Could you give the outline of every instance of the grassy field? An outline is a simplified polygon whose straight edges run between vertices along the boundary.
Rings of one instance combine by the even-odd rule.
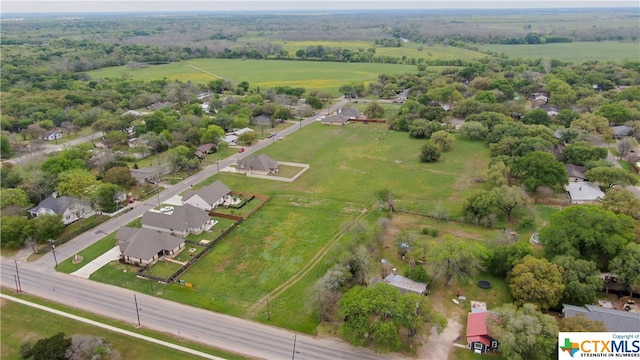
[[[444,60],[459,59],[478,59],[487,57],[487,55],[480,52],[449,46],[439,45],[441,44],[431,45],[412,43],[404,43],[402,47],[382,47],[374,45],[372,42],[356,41],[288,41],[286,42],[273,42],[280,45],[291,54],[295,54],[297,50],[306,48],[310,46],[321,46],[326,47],[348,49],[353,51],[364,50],[371,48],[375,49],[375,56],[384,56],[403,57],[429,60],[438,59]]]
[[[252,88],[258,87],[265,88],[281,85],[286,85],[294,87],[303,87],[308,90],[321,90],[330,92],[337,95],[339,87],[352,81],[366,83],[377,80],[379,74],[417,73],[417,66],[405,65],[362,63],[309,62],[295,61],[213,59],[195,59],[187,61],[132,70],[124,66],[105,68],[87,73],[93,78],[100,78],[119,77],[123,74],[128,74],[134,79],[147,81],[157,79],[162,79],[188,81],[204,84],[221,77],[236,83],[243,81],[249,81]]]
[[[504,53],[511,58],[531,58],[535,59],[542,58],[557,59],[563,61],[578,63],[595,60],[604,61],[612,60],[610,61],[634,60],[640,58],[640,43],[636,42],[624,42],[605,41],[601,42],[585,42],[557,43],[534,45],[509,45],[491,44],[481,45],[482,49],[496,52],[500,54]]]
[[[0,350],[0,359],[20,359],[19,349],[21,344],[29,340],[35,341],[41,338],[49,337],[63,331],[67,337],[77,334],[98,336],[106,338],[111,344],[112,349],[118,351],[123,359],[202,359],[200,357],[150,343],[121,334],[113,332],[27,306],[3,299],[0,303],[0,318],[2,322],[2,328],[0,334],[1,345]],[[227,353],[201,345],[187,342],[164,334],[142,329],[136,329],[130,325],[88,314],[53,303],[31,297],[27,297],[6,291],[7,294],[65,311],[134,332],[184,346],[228,359],[245,359],[242,357]]]
[[[317,319],[308,303],[308,287],[338,259],[341,244],[349,239],[335,235],[375,203],[374,191],[386,188],[393,190],[399,208],[426,213],[438,205],[455,215],[461,212],[461,201],[468,192],[480,186],[470,180],[481,175],[485,170],[489,152],[481,142],[460,141],[435,164],[419,163],[418,155],[422,140],[411,139],[405,132],[389,132],[378,127],[329,127],[313,124],[269,147],[266,151],[273,159],[311,164],[310,169],[294,183],[284,183],[224,173],[210,180],[220,179],[234,191],[263,194],[271,196],[267,204],[242,224],[180,278],[193,284],[193,288],[186,288],[178,284],[154,286],[154,293],[166,298],[242,317],[251,317],[266,321],[263,303],[257,305],[258,311],[249,315],[249,309],[256,308],[256,303],[293,277],[305,273],[295,285],[277,294],[277,298],[271,300],[272,322],[277,325],[311,333],[315,332]],[[131,268],[121,264],[112,264],[93,274],[92,279],[110,283],[149,293],[151,285],[136,278]],[[462,237],[492,238],[495,231],[454,223],[443,227],[449,227]],[[312,270],[305,268],[315,255],[325,250],[327,254]],[[371,213],[365,219],[373,224],[381,214]],[[382,131],[387,134],[380,140]]]

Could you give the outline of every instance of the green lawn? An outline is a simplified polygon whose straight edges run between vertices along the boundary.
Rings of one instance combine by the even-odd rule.
[[[73,257],[67,259],[59,264],[57,271],[67,273],[71,273],[81,268],[109,250],[116,246],[115,233],[112,233],[79,252],[78,255],[82,260],[75,264],[73,262]]]
[[[595,60],[604,61],[615,61],[632,60],[637,59],[640,55],[640,44],[637,42],[624,42],[604,41],[602,42],[587,42],[555,43],[536,45],[510,45],[490,44],[482,45],[481,49],[505,54],[511,58],[546,58],[578,63]]]
[[[117,350],[123,359],[202,359],[197,356],[164,347],[80,322],[7,300],[2,300],[0,316],[2,324],[0,335],[0,359],[20,359],[19,351],[20,345],[29,340],[35,341],[42,338],[49,337],[63,331],[67,337],[77,334],[98,336],[106,338],[111,344],[112,349]],[[127,324],[80,311],[32,297],[17,294],[3,289],[5,293],[31,301],[98,321],[130,331],[177,344],[231,360],[244,358],[237,355],[231,354],[170,336],[141,328],[137,329]]]
[[[303,87],[308,90],[324,90],[338,95],[338,88],[343,85],[352,81],[357,82],[366,82],[377,81],[379,74],[415,73],[418,69],[413,65],[404,65],[369,63],[345,63],[325,62],[270,60],[203,59],[196,59],[163,65],[156,65],[141,69],[132,70],[125,66],[105,68],[88,72],[91,77],[95,79],[99,78],[118,77],[125,73],[130,75],[133,79],[146,81],[165,78],[171,80],[190,81],[205,84],[218,78],[207,73],[214,74],[234,82],[249,81],[252,88],[258,87],[263,88],[286,85],[294,87]]]
[[[265,152],[276,160],[311,164],[310,169],[292,184],[225,173],[209,179],[207,184],[219,178],[234,191],[269,195],[271,199],[259,210],[213,248],[211,252],[180,278],[194,285],[191,289],[178,284],[166,285],[154,284],[154,294],[160,289],[162,297],[246,318],[256,302],[304,269],[314,256],[325,249],[329,254],[302,277],[299,282],[272,299],[272,324],[312,333],[317,325],[317,318],[308,304],[308,288],[337,260],[344,239],[335,235],[375,202],[374,191],[385,188],[392,188],[399,208],[426,213],[438,205],[444,207],[453,215],[460,214],[460,203],[468,192],[482,186],[470,180],[483,174],[488,160],[488,151],[482,142],[458,141],[453,150],[444,154],[439,162],[434,164],[421,163],[418,159],[419,149],[424,141],[409,138],[407,133],[390,131],[376,127],[330,127],[314,124],[270,146]],[[149,293],[150,284],[135,278],[134,269],[114,262],[92,275],[92,279],[111,283]],[[451,229],[463,237],[492,238],[495,231],[454,223]],[[254,315],[259,320],[267,321],[263,308]],[[368,221],[373,224],[381,214],[372,213]]]

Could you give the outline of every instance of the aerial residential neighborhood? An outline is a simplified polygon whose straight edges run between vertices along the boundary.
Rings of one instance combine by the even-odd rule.
[[[626,1],[604,5],[505,3],[480,8],[455,0],[442,9],[431,3],[274,3],[270,5],[244,2],[126,4],[85,2],[60,3],[2,2],[0,222],[0,357],[10,359],[411,359],[446,360],[575,358],[593,356],[578,338],[587,333],[599,342],[616,341],[608,357],[634,357],[638,346],[610,336],[619,332],[640,337],[640,74],[637,5]]]

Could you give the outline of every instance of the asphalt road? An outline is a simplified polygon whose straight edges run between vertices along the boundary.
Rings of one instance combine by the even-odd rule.
[[[288,359],[294,356],[294,334],[295,336],[295,359],[363,359],[387,359],[402,358],[387,354],[377,354],[362,348],[354,348],[344,342],[331,338],[319,338],[301,334],[197,308],[142,294],[136,293],[141,326],[205,344],[260,359]],[[134,299],[134,292],[124,289],[68,275],[58,273],[52,270],[44,271],[34,269],[24,263],[18,263],[18,272],[12,259],[1,258],[1,285],[15,288],[16,279],[14,275],[19,274],[21,289],[27,293],[52,300],[101,315],[134,324],[138,321]]]
[[[365,349],[357,348],[334,338],[317,338],[205,310],[142,294],[135,294],[137,299],[141,326],[164,332],[226,350],[261,359],[392,359],[405,357],[389,354],[381,355]],[[55,261],[52,252],[33,262],[20,262],[1,257],[0,282],[3,287],[16,288],[16,281],[19,275],[21,291],[98,314],[134,324],[139,323],[132,291],[53,271]],[[214,164],[143,203],[139,204],[127,213],[110,220],[56,248],[56,257],[58,261],[68,258],[110,233],[140,216],[147,210],[209,177],[217,172],[218,166]],[[284,138],[304,126],[309,124],[346,103],[343,99],[328,109],[280,132],[276,138]],[[273,139],[267,139],[247,148],[245,152],[220,161],[221,169],[244,157],[273,143]]]

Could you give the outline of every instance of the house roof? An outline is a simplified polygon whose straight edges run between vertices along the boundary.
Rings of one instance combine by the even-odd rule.
[[[564,314],[568,317],[574,317],[583,314],[587,319],[595,321],[600,321],[604,323],[608,331],[615,332],[636,332],[640,331],[640,314],[624,311],[600,307],[593,305],[586,305],[583,307],[565,304],[563,304]]]
[[[268,125],[272,124],[271,123],[271,117],[267,115],[261,114],[262,115],[255,116],[253,119],[255,124]]]
[[[268,156],[264,154],[259,154],[261,155],[255,156],[250,155],[239,161],[238,164],[239,168],[244,169],[256,170],[261,171],[267,171],[277,169],[279,165],[277,161]]]
[[[384,278],[385,282],[401,290],[408,291],[416,293],[421,294],[425,292],[427,287],[427,284],[414,281],[414,280],[395,274],[390,274]]]
[[[629,126],[623,125],[619,126],[615,126],[611,127],[614,133],[614,136],[619,137],[629,136],[631,134],[632,130]]]
[[[568,175],[568,177],[574,177],[584,179],[586,179],[584,174],[586,170],[586,168],[585,167],[572,164],[565,164],[565,167],[567,171]]]
[[[486,345],[487,346],[491,346],[491,343],[489,339],[485,337],[481,336],[473,336],[471,337],[467,336],[467,342],[469,343],[480,342]]]
[[[219,200],[224,196],[230,193],[232,190],[219,180],[196,191],[192,190],[187,190],[184,194],[182,198],[183,202],[187,200],[191,197],[197,194],[201,198],[209,204],[213,204]]]
[[[593,201],[605,197],[605,195],[596,184],[588,182],[571,182],[565,186],[566,191],[570,193],[571,201]]]
[[[472,337],[480,337],[488,335],[487,327],[485,323],[488,312],[478,312],[476,313],[472,313],[468,314],[467,327],[466,334],[467,338],[468,343]]]
[[[197,149],[197,152],[204,153],[206,153],[210,151],[215,145],[212,143],[206,143],[208,144],[204,144],[200,145]]]
[[[61,131],[59,129],[55,129],[53,130],[48,131],[45,133],[45,137],[48,137],[55,134],[61,134]]]
[[[347,122],[348,121],[348,117],[340,115],[330,115],[332,116],[328,116],[323,119],[322,118],[322,122],[329,123],[338,123],[342,124]]]
[[[122,116],[129,115],[136,116],[140,116],[144,115],[144,114],[138,111],[134,110],[128,110],[122,114]]]
[[[184,206],[178,207],[170,214],[161,213],[152,211],[148,211],[143,214],[141,221],[141,224],[166,229],[172,229],[176,231],[185,231],[192,227],[201,227],[210,220],[208,213],[201,209],[189,204],[185,204]]]
[[[75,204],[79,204],[88,205],[75,198],[67,196],[54,197],[53,194],[42,201],[35,207],[29,210],[30,213],[37,213],[41,209],[49,209],[58,215],[62,215],[65,211]]]
[[[362,118],[364,114],[357,109],[350,107],[344,107],[337,113],[340,115],[344,116],[348,118]]]
[[[231,134],[234,134],[238,136],[244,133],[253,132],[253,129],[246,127],[245,128],[239,129],[232,132]]]
[[[145,260],[151,259],[154,255],[163,250],[173,250],[184,242],[184,240],[165,232],[143,228],[137,228],[121,227],[117,232],[116,237],[120,250],[123,255]]]

